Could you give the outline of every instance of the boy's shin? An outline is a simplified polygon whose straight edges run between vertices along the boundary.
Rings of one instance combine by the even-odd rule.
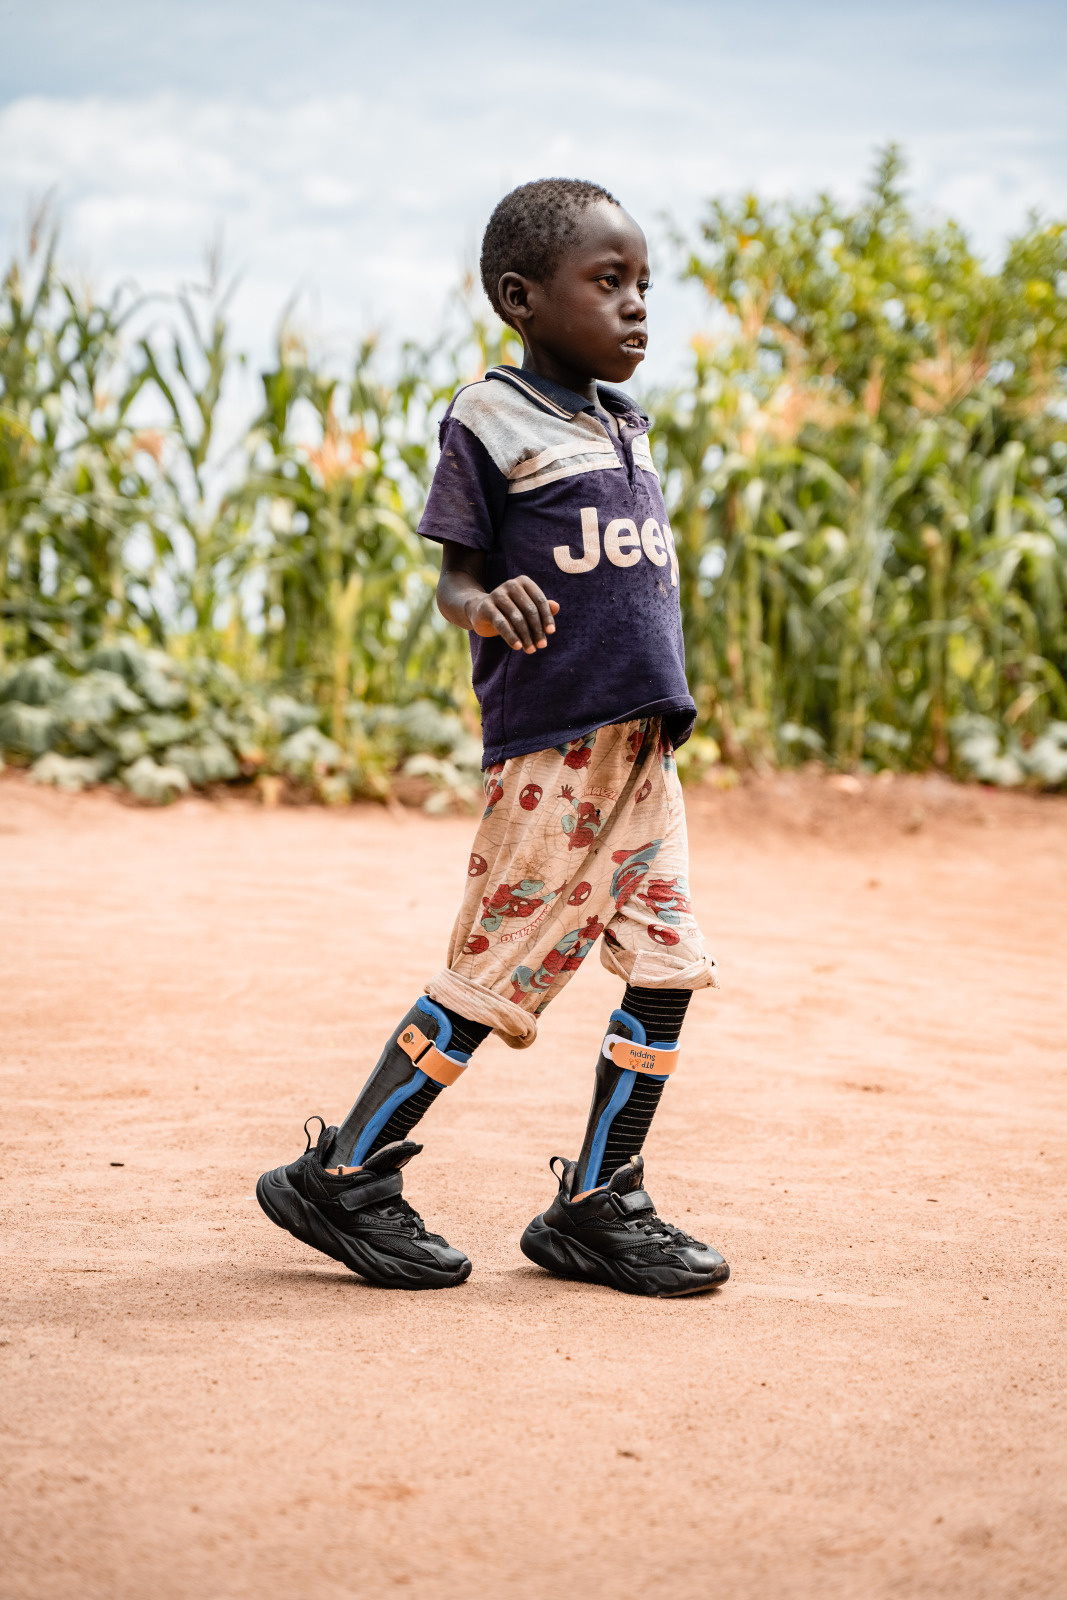
[[[608,1180],[614,1171],[642,1149],[666,1081],[676,1064],[678,1043],[647,1045],[645,1025],[632,1013],[621,1009],[613,1011],[597,1063],[594,1092],[574,1186],[576,1196]]]
[[[329,1156],[329,1166],[357,1167],[377,1150],[394,1141],[404,1139],[429,1108],[443,1088],[455,1082],[470,1061],[469,1053],[451,1049],[452,1023],[444,1010],[423,995],[400,1022],[336,1135]]]

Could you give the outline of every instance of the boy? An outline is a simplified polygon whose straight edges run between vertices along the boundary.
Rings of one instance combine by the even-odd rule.
[[[625,381],[644,357],[649,276],[643,232],[604,188],[575,180],[547,180],[518,187],[497,205],[484,236],[480,271],[490,302],[524,340],[523,368],[496,368],[457,394],[442,424],[440,458],[419,532],[444,546],[437,602],[445,618],[470,632],[475,686],[482,711],[487,806],[471,854],[467,887],[446,962],[399,1025],[343,1124],[327,1128],[294,1164],[263,1175],[256,1195],[273,1222],[377,1284],[411,1288],[452,1287],[470,1275],[471,1261],[426,1226],[401,1196],[401,1168],[423,1148],[407,1136],[441,1090],[454,1083],[490,1030],[518,1049],[533,1044],[539,1016],[601,937],[601,961],[627,983],[597,1061],[592,1105],[578,1161],[552,1158],[560,1193],[521,1237],[524,1254],[553,1273],[644,1295],[675,1296],[704,1291],[730,1275],[720,1254],[660,1219],[643,1186],[642,1146],[666,1080],[676,1065],[680,1030],[692,991],[716,983],[688,897],[686,823],[672,749],[689,737],[696,714],[684,673],[676,553],[647,439],[648,419],[627,395],[596,380]]]

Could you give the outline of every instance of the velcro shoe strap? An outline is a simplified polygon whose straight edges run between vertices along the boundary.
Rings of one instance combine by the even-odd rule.
[[[337,1196],[337,1202],[346,1209],[356,1212],[373,1203],[399,1195],[402,1191],[402,1177],[400,1171],[389,1171],[367,1182],[356,1183]]]
[[[444,1054],[422,1031],[417,1025],[411,1024],[402,1030],[396,1041],[401,1050],[432,1080],[444,1086],[451,1086],[466,1069],[466,1064]]]
[[[622,1193],[612,1193],[611,1198],[616,1210],[622,1214],[631,1216],[648,1211],[654,1211],[654,1204],[650,1196],[642,1189]]]
[[[674,1072],[679,1058],[678,1048],[666,1049],[640,1045],[615,1034],[608,1034],[604,1040],[603,1053],[622,1069],[655,1075],[669,1075]]]

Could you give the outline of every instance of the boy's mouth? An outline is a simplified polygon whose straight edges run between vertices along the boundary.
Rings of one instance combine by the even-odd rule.
[[[633,351],[644,352],[647,342],[647,335],[640,333],[633,333],[623,343],[622,348]]]

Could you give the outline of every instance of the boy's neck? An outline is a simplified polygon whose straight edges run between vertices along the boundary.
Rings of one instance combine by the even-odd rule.
[[[558,384],[585,399],[594,403],[598,400],[596,379],[562,362],[543,350],[533,350],[526,346],[521,370],[529,372]]]

